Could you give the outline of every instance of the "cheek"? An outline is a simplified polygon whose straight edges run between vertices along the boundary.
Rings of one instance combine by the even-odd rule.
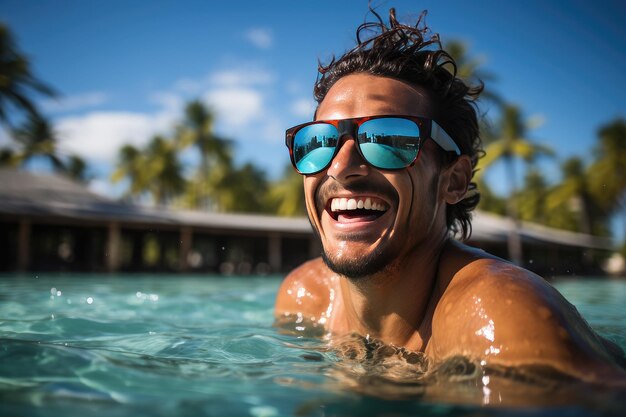
[[[406,227],[407,220],[411,224],[411,219],[413,214],[416,196],[415,189],[416,180],[415,175],[411,170],[405,170],[386,177],[390,184],[395,190],[397,194],[396,221],[400,227]]]
[[[412,167],[411,177],[415,184],[416,198],[419,201],[429,202],[431,204],[436,204],[438,194],[440,171],[439,166],[435,159],[437,157],[431,149],[424,149],[420,158],[416,165]]]
[[[316,195],[320,182],[318,178],[313,176],[306,176],[303,181],[305,201],[306,206],[309,216],[313,222],[318,223],[319,214],[317,211],[315,202],[316,200]]]
[[[430,175],[424,170],[417,169],[415,166],[408,170],[408,174],[402,184],[398,184],[401,197],[401,206],[408,212],[407,216],[411,219],[413,223],[424,219],[425,215],[428,217],[428,211],[436,204],[438,184],[438,178],[434,175]]]

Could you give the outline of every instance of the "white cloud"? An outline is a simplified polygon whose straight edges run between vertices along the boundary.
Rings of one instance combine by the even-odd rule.
[[[111,163],[115,160],[119,148],[125,144],[131,144],[135,146],[143,146],[154,134],[165,133],[172,125],[176,116],[168,112],[151,114],[124,112],[93,112],[84,116],[78,117],[69,117],[58,120],[56,127],[63,151],[77,154],[88,160],[103,161]]]
[[[221,70],[211,74],[208,78],[213,86],[223,87],[224,86],[237,86],[244,85],[249,86],[253,85],[260,86],[266,86],[272,84],[274,81],[274,76],[262,68],[252,66],[245,68],[240,68],[225,70]]]
[[[210,80],[206,77],[207,78],[201,79],[183,78],[177,81],[174,85],[174,89],[183,93],[192,94],[196,94],[200,92],[204,89],[209,85]]]
[[[256,120],[260,119],[263,115],[264,108],[263,97],[260,91],[249,88],[232,86],[228,88],[221,88],[208,91],[204,97],[207,102],[216,112],[219,120],[231,128],[237,129],[243,127]]]
[[[280,132],[283,128],[273,115],[271,101],[274,92],[275,78],[273,74],[258,66],[242,64],[236,68],[222,69],[210,74],[205,78],[209,81],[202,98],[215,112],[219,133],[227,137],[238,139],[243,139],[253,136],[258,139],[273,140],[276,136],[276,132]],[[284,134],[280,133],[278,138]]]
[[[46,100],[42,102],[41,107],[45,112],[54,113],[73,111],[96,106],[103,104],[108,101],[109,98],[107,94],[103,92],[91,92],[70,96],[62,96],[58,98]]]
[[[296,116],[304,118],[312,119],[316,108],[315,102],[311,99],[306,99],[302,98],[297,100],[292,103],[291,108],[292,113]]]
[[[273,75],[262,67],[252,64],[239,63],[236,68],[221,69],[208,74],[201,78],[196,79],[192,78],[183,78],[178,80],[174,85],[174,90],[181,93],[186,94],[196,95],[204,93],[210,89],[223,87],[244,86],[268,86],[274,83],[275,79]]]
[[[174,114],[181,113],[184,106],[184,100],[180,95],[165,91],[163,92],[158,92],[154,93],[150,96],[150,100],[154,103],[159,105],[163,107],[162,113],[165,112]]]
[[[267,49],[271,47],[273,43],[273,38],[271,30],[267,28],[250,28],[245,34],[246,39],[256,46],[261,49]]]

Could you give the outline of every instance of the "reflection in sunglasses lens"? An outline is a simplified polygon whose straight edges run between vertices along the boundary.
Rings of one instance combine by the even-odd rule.
[[[415,159],[419,150],[419,137],[420,133],[417,124],[410,120],[399,118],[382,118],[368,121],[362,124],[358,132],[358,141],[362,152],[367,161],[376,167],[384,169],[397,169],[409,166]]]
[[[329,163],[333,156],[339,138],[339,134],[336,128],[332,125],[324,123],[320,123],[307,126],[299,130],[295,135],[293,152],[296,165],[299,171],[303,173],[312,173],[321,170]]]

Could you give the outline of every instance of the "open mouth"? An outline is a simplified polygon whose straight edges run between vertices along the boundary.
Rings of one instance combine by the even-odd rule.
[[[334,220],[340,222],[358,222],[373,221],[379,218],[389,209],[389,205],[384,201],[378,198],[372,197],[356,197],[354,198],[334,198],[330,199],[327,207],[327,211]]]

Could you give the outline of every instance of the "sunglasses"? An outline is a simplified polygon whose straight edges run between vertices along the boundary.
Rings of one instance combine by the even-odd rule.
[[[445,131],[432,119],[412,116],[383,115],[333,120],[321,120],[305,123],[286,130],[286,144],[289,150],[292,163],[297,172],[304,175],[315,174],[327,168],[338,151],[340,139],[345,135],[351,135],[356,142],[358,151],[363,159],[373,167],[386,170],[397,170],[412,166],[418,158],[422,144],[426,140],[430,138],[446,151],[462,154],[459,147]]]

